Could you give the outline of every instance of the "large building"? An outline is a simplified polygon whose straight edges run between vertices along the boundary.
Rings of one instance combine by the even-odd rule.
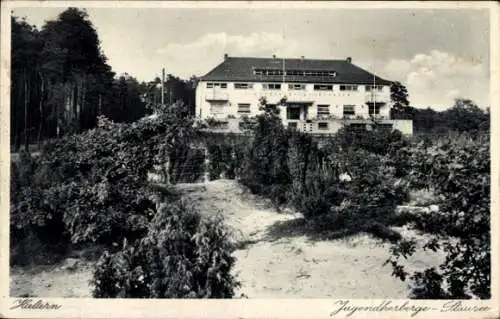
[[[351,58],[340,60],[326,60],[277,58],[230,57],[225,53],[223,62],[200,79],[196,91],[196,116],[202,119],[213,119],[218,125],[219,130],[230,132],[239,132],[244,117],[252,117],[259,114],[260,101],[263,96],[269,104],[277,104],[280,110],[280,116],[285,126],[301,131],[317,134],[333,134],[345,125],[361,128],[370,128],[374,120],[382,127],[389,129],[397,129],[408,135],[412,135],[412,120],[391,120],[390,115],[391,104],[390,93],[391,82],[366,71],[352,63]]]

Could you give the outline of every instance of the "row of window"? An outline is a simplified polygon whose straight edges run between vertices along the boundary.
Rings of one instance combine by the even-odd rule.
[[[272,69],[261,69],[257,68],[259,69],[254,69],[254,75],[277,76],[314,76],[333,77],[337,77],[337,72],[333,70],[294,70]]]
[[[287,119],[292,120],[300,120],[301,109],[297,107],[287,107]],[[330,116],[330,112],[329,105],[317,105],[317,114],[316,114],[318,118],[326,118]],[[238,103],[237,106],[237,113],[240,115],[250,115],[251,112],[249,103]],[[352,116],[356,115],[356,109],[355,105],[343,105],[343,116]],[[213,105],[210,111],[214,114],[219,114],[224,113],[223,105]],[[371,106],[369,109],[369,114],[372,115],[376,114],[380,114],[380,107],[376,106],[376,107]]]
[[[314,84],[314,91],[333,91],[333,85],[331,84]],[[281,90],[282,86],[282,83],[264,83],[262,85],[264,90]],[[218,88],[225,89],[229,86],[227,83],[217,82],[206,82],[206,88]],[[253,83],[234,83],[234,89],[253,89]],[[370,86],[372,85],[367,85],[364,89],[368,92],[377,91],[382,93],[384,86],[380,85]],[[340,91],[358,91],[358,85],[340,85],[339,87]],[[288,90],[306,90],[306,85],[304,84],[288,84]]]

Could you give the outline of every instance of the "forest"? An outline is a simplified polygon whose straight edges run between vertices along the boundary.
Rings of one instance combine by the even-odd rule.
[[[157,77],[148,82],[140,81],[126,73],[117,75],[110,66],[102,50],[98,35],[85,10],[70,8],[60,14],[55,20],[47,21],[39,30],[24,18],[11,16],[12,36],[11,59],[11,145],[13,151],[18,151],[22,144],[26,152],[31,144],[40,147],[42,141],[80,132],[96,126],[98,116],[104,116],[116,122],[132,122],[154,111],[153,105],[160,103],[161,79]],[[194,113],[194,90],[196,86],[196,78],[184,80],[169,74],[165,82],[166,101],[172,103],[179,100],[191,105],[191,109]]]

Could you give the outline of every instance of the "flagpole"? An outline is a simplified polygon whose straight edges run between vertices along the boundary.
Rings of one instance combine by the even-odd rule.
[[[373,114],[374,119],[375,117],[375,109],[376,111],[375,102],[375,87],[376,83],[374,66],[375,62],[375,58],[373,55],[372,64],[373,83],[372,90],[372,96]],[[374,56],[375,54],[375,39],[372,39],[372,52]]]

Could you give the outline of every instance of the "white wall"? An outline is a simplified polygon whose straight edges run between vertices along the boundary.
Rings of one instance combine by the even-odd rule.
[[[267,103],[272,104],[278,103],[280,99],[286,96],[288,102],[307,102],[312,101],[313,103],[308,112],[308,117],[312,118],[316,117],[318,104],[326,104],[330,105],[330,114],[338,118],[343,118],[343,105],[355,105],[355,114],[368,118],[368,109],[366,102],[371,101],[372,97],[371,92],[365,92],[365,85],[358,85],[358,91],[340,91],[340,85],[337,84],[333,85],[333,91],[314,91],[314,84],[306,84],[306,90],[288,90],[288,83],[281,83],[281,90],[264,90],[261,83],[253,83],[253,89],[235,89],[233,82],[222,82],[227,84],[227,89],[215,88],[206,88],[206,81],[201,81],[198,85],[196,92],[196,116],[203,118],[215,117],[216,118],[225,118],[229,115],[238,116],[238,103],[249,103],[251,112],[250,116],[256,116],[259,112],[259,100],[261,96],[267,98]],[[380,115],[389,118],[391,105],[390,98],[390,86],[384,86],[383,91],[375,93],[376,101],[387,103],[380,111]],[[220,114],[211,114],[211,103],[205,100],[207,96],[210,97],[227,97],[228,100]]]
[[[396,129],[400,131],[405,135],[413,135],[413,121],[411,120],[392,120],[393,128],[394,129]]]

